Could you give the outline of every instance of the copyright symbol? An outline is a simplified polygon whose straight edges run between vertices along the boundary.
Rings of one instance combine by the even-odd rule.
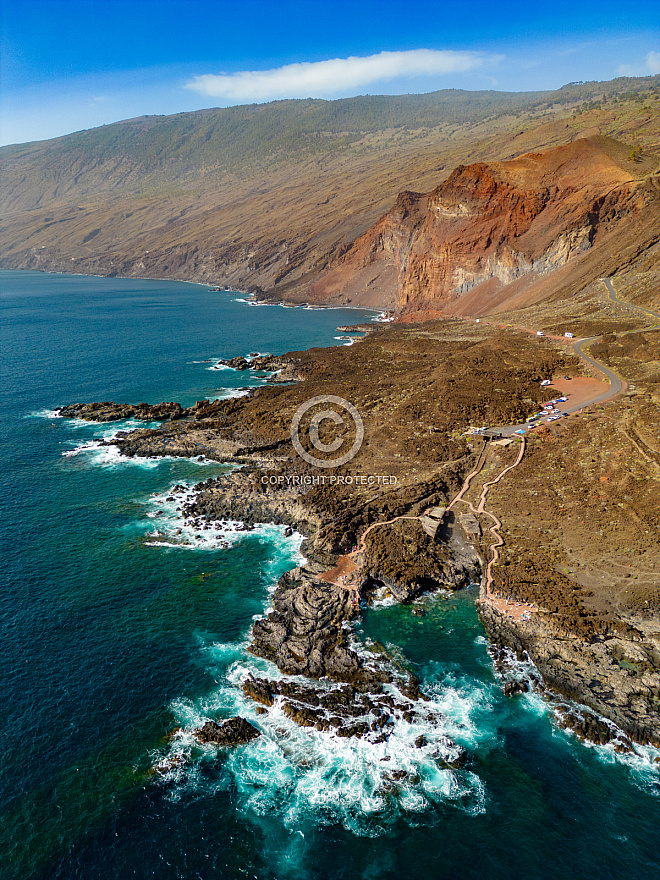
[[[326,468],[337,467],[347,463],[356,455],[360,448],[364,437],[364,427],[360,414],[354,406],[343,398],[333,395],[321,395],[310,399],[300,406],[294,415],[291,425],[291,439],[296,452],[307,462],[315,467]],[[300,426],[304,416],[312,409],[322,405],[326,407],[313,413],[307,427],[308,436],[313,447],[326,455],[338,452],[345,443],[345,439],[338,435],[330,442],[323,442],[318,434],[321,423],[329,421],[336,426],[345,426],[347,422],[345,414],[349,414],[354,426],[355,438],[350,448],[338,457],[320,458],[307,451],[300,442]]]

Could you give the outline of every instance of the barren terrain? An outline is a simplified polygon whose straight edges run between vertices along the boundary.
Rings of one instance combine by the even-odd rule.
[[[295,576],[289,589],[299,590],[304,609],[315,577],[341,584],[335,560],[358,545],[369,524],[401,517],[417,517],[433,505],[448,505],[480,458],[484,441],[464,434],[471,425],[517,424],[559,390],[599,391],[602,385],[571,353],[569,340],[540,339],[528,332],[450,319],[377,328],[352,347],[291,353],[279,363],[294,384],[260,389],[245,398],[206,404],[161,428],[130,433],[120,444],[125,454],[202,454],[244,464],[244,469],[200,487],[191,514],[203,520],[233,517],[252,522],[276,520],[302,529],[308,536],[306,551],[314,573]],[[660,567],[659,333],[652,331],[605,335],[591,350],[628,379],[627,392],[607,405],[592,407],[529,434],[523,461],[489,489],[484,508],[501,522],[502,547],[493,568],[493,596],[482,593],[479,613],[494,644],[529,652],[551,691],[585,704],[612,720],[634,740],[660,742]],[[413,522],[401,520],[371,532],[359,562],[356,584],[386,585],[403,601],[423,590],[460,583],[470,565],[457,543],[461,510],[455,508],[435,543]],[[320,473],[297,457],[288,434],[291,418],[301,402],[320,394],[340,394],[357,406],[364,419],[365,442],[351,464],[326,472],[326,485],[312,479]],[[483,487],[517,459],[517,443],[490,444],[464,499],[476,506]],[[596,716],[570,715],[564,721],[601,742],[611,736]],[[480,513],[481,535],[475,542],[485,566],[491,552],[490,519]],[[627,327],[624,305],[612,304],[603,329]],[[271,623],[264,631],[268,651],[289,651],[286,640],[273,648]],[[387,481],[368,483],[367,475],[387,475]],[[598,299],[591,300],[592,313],[600,316]],[[540,380],[554,377],[553,386],[543,387]],[[461,557],[462,569],[447,564]]]
[[[2,163],[0,264],[4,267],[204,281],[243,290],[270,291],[279,298],[302,301],[311,297],[310,286],[364,233],[392,208],[400,191],[427,192],[444,182],[458,164],[501,161],[597,135],[619,138],[626,146],[626,156],[634,150],[639,168],[660,148],[658,76],[569,86],[551,93],[467,93],[448,91],[425,96],[359,98],[336,102],[302,101],[136,119],[40,143],[0,149]],[[395,304],[391,291],[366,279],[354,304],[382,307]]]

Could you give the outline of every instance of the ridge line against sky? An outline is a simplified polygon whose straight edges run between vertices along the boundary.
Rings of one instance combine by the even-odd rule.
[[[288,98],[337,98],[365,94],[425,93],[447,88],[471,90],[530,91],[556,89],[571,81],[609,80],[616,77],[660,74],[659,0],[626,9],[613,0],[558,0],[550,7],[512,0],[496,3],[473,0],[469,7],[434,0],[363,0],[359,5],[345,0],[206,0],[4,0],[0,26],[2,89],[0,93],[1,144],[44,139],[141,115],[162,114]]]

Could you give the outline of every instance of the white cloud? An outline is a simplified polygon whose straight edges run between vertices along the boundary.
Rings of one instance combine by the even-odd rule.
[[[660,52],[651,51],[647,54],[646,59],[646,64],[648,72],[652,75],[660,74]]]
[[[617,74],[621,76],[643,76],[660,74],[660,52],[649,51],[646,56],[643,64],[637,65],[620,65],[617,69]]]
[[[317,62],[296,63],[265,71],[246,71],[218,75],[208,74],[196,76],[185,87],[209,96],[238,102],[265,101],[280,98],[315,97],[354,92],[376,83],[403,77],[430,76],[469,71],[484,64],[486,57],[478,52],[419,49],[418,50],[386,52],[364,57],[339,58]]]

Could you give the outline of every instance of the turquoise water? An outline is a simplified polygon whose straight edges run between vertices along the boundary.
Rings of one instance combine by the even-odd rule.
[[[164,500],[174,483],[190,484],[223,471],[220,465],[167,459],[127,461],[93,441],[124,426],[92,425],[56,419],[51,411],[63,403],[100,399],[191,402],[259,382],[234,372],[209,370],[213,358],[335,344],[336,326],[365,318],[363,312],[252,307],[238,297],[187,284],[2,271],[2,475],[3,561],[1,677],[4,695],[0,734],[2,875],[13,878],[450,878],[654,877],[660,872],[660,782],[648,756],[616,758],[609,749],[586,747],[554,726],[549,711],[536,695],[506,700],[493,674],[484,634],[474,611],[474,593],[426,599],[426,617],[414,617],[409,608],[385,605],[367,611],[361,636],[385,644],[419,674],[440,723],[401,724],[389,743],[376,747],[297,728],[281,716],[257,716],[238,687],[247,670],[276,671],[245,652],[251,621],[266,609],[277,576],[297,561],[299,540],[270,525],[248,534],[223,530],[226,547],[207,534],[176,547],[176,510]],[[221,753],[196,746],[187,732],[206,718],[222,718],[239,710],[263,729],[263,736],[247,747]],[[443,770],[437,755],[448,754],[447,736],[467,750],[469,762],[459,771]],[[408,780],[391,786],[387,776],[399,768],[409,772]],[[413,747],[419,733],[427,735],[429,747]]]

